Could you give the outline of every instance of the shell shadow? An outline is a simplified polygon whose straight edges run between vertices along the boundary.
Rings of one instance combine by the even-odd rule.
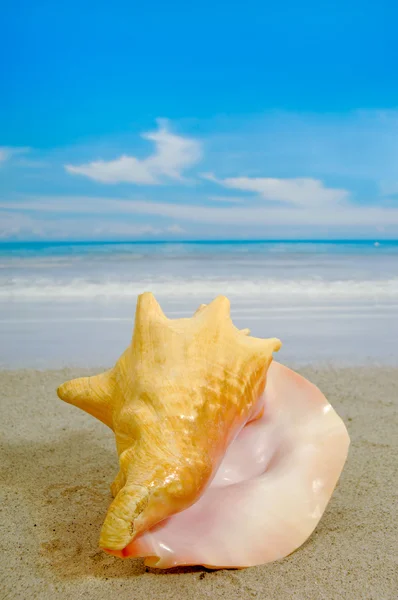
[[[25,504],[23,512],[29,517],[28,529],[32,528],[32,536],[28,535],[25,552],[29,553],[39,571],[51,569],[59,579],[80,578],[90,576],[105,578],[139,576],[146,572],[142,559],[120,560],[103,552],[98,546],[99,532],[111,498],[109,485],[117,470],[116,453],[90,439],[94,431],[83,431],[71,433],[61,432],[55,441],[39,443],[29,441],[6,445],[4,449],[4,479],[9,492],[18,494]]]
[[[36,569],[44,575],[50,569],[58,579],[77,579],[92,576],[104,579],[133,577],[150,574],[159,576],[188,573],[199,573],[201,578],[212,571],[200,566],[177,567],[173,569],[163,570],[145,567],[143,559],[120,559],[103,552],[98,546],[99,534],[111,497],[109,486],[117,472],[117,459],[112,437],[103,444],[98,443],[98,431],[96,426],[90,430],[68,432],[60,429],[55,440],[39,442],[26,441],[5,444],[1,475],[9,494],[18,493],[24,504],[23,514],[28,516],[27,528],[31,530],[25,545],[25,550]]]

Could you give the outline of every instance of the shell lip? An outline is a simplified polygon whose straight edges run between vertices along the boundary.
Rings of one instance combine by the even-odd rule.
[[[129,545],[126,546],[126,547],[120,550],[113,549],[105,547],[100,547],[104,552],[110,555],[116,556],[116,557],[124,559],[128,558],[132,555],[128,553],[128,549]]]

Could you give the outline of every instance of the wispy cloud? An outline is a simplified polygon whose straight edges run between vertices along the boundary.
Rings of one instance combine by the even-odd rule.
[[[155,150],[153,154],[144,159],[140,159],[133,156],[123,155],[112,161],[99,160],[78,166],[70,165],[65,165],[65,170],[71,174],[85,176],[99,182],[111,184],[125,182],[144,185],[157,185],[168,179],[179,181],[183,180],[183,172],[198,162],[202,155],[200,143],[196,140],[171,133],[166,120],[158,120],[158,131],[141,134],[142,138],[155,143]]]
[[[11,159],[16,156],[30,152],[31,149],[28,147],[14,147],[0,146],[0,164]]]
[[[374,227],[388,225],[398,225],[398,207],[378,205],[357,205],[346,203],[339,206],[332,203],[326,206],[297,206],[286,209],[285,205],[265,204],[253,206],[219,207],[199,205],[156,202],[149,202],[145,200],[127,200],[118,198],[53,196],[45,198],[31,198],[27,200],[10,202],[0,200],[0,208],[36,212],[88,214],[97,215],[101,214],[124,215],[134,214],[149,215],[181,221],[206,224],[243,225],[264,225],[299,226],[303,225],[354,226],[370,225]]]
[[[39,239],[112,239],[118,238],[127,239],[136,239],[160,236],[171,236],[180,234],[185,231],[177,224],[166,226],[155,226],[151,224],[120,221],[111,222],[97,217],[88,221],[84,219],[77,221],[69,216],[61,220],[47,217],[42,214],[30,215],[17,212],[1,212],[0,217],[0,240]]]
[[[152,154],[146,155],[143,145],[137,150],[131,133],[112,138],[100,138],[66,148],[28,152],[28,148],[0,148],[0,159],[18,167],[18,179],[13,169],[0,169],[1,182],[0,217],[4,236],[23,236],[23,232],[43,230],[43,237],[118,238],[159,236],[191,239],[233,237],[302,236],[371,237],[378,232],[393,238],[398,232],[398,191],[395,165],[398,159],[398,113],[356,112],[345,115],[292,115],[281,113],[238,119],[227,118],[223,125],[216,121],[179,124],[174,128],[165,121],[158,121],[158,130],[142,135],[143,140],[151,143]],[[98,185],[94,188],[93,182],[119,184],[114,195],[108,186]],[[48,166],[34,173],[28,167]],[[190,181],[189,191],[179,183]],[[21,231],[17,235],[18,219],[21,215]],[[3,220],[4,211],[10,214]]]
[[[236,177],[232,178],[218,179],[211,173],[201,175],[205,179],[216,183],[226,188],[242,190],[256,193],[265,200],[285,202],[304,207],[307,206],[321,206],[342,201],[347,200],[349,196],[349,192],[343,189],[331,188],[325,187],[322,181],[310,178],[297,178],[287,179],[259,177]]]

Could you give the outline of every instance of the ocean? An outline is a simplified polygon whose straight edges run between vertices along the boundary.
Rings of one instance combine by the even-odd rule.
[[[78,243],[56,242],[0,244],[0,367],[45,369],[66,366],[98,367],[112,365],[131,340],[137,294],[152,290],[169,318],[189,317],[201,303],[207,303],[219,294],[227,295],[231,302],[231,316],[238,327],[249,327],[256,337],[278,337],[284,342],[277,359],[293,366],[306,364],[361,365],[398,365],[398,241],[312,241],[143,243]]]

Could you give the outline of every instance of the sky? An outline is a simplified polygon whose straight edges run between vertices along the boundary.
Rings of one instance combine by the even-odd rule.
[[[0,240],[195,240],[218,239],[373,239],[398,238],[398,37],[396,31],[398,4],[392,0],[373,2],[368,0],[300,1],[192,2],[180,1],[139,3],[95,1],[58,3],[47,0],[16,0],[3,6],[0,28]]]

